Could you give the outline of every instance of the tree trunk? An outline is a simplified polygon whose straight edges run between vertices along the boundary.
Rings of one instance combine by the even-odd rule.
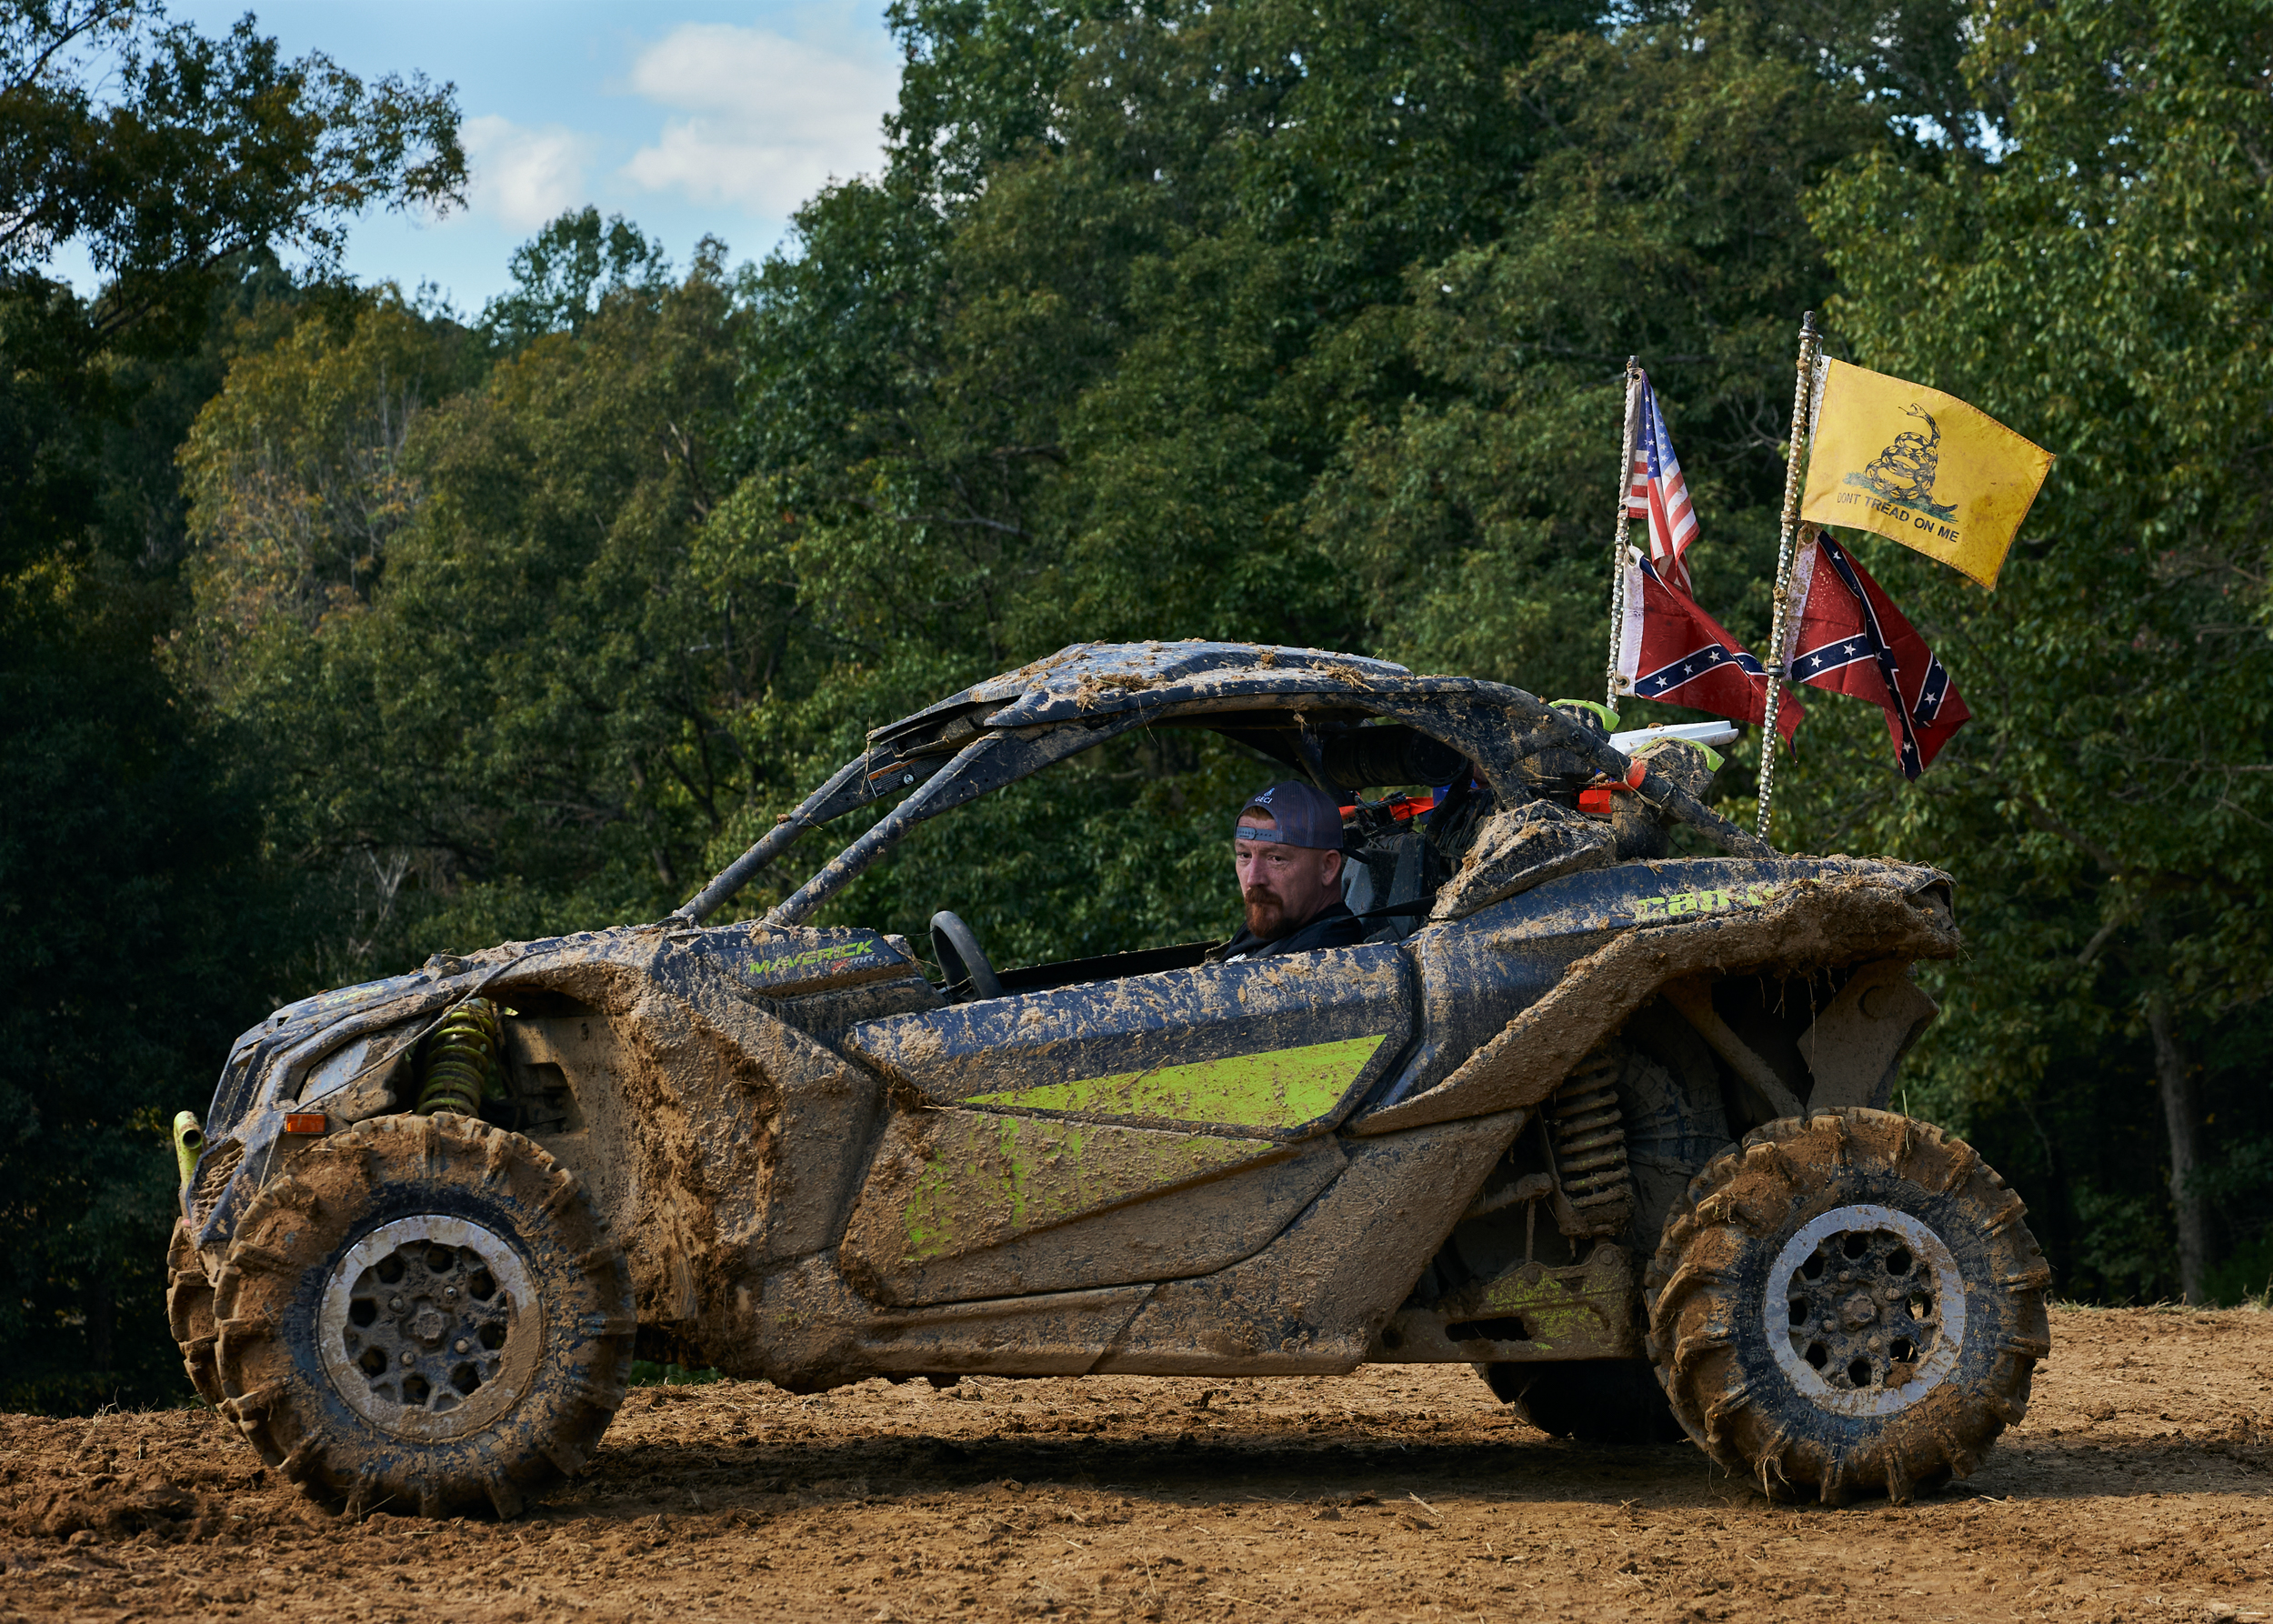
[[[2167,989],[2158,985],[2148,996],[2147,1007],[2169,1147],[2169,1188],[2176,1215],[2182,1293],[2187,1303],[2199,1306],[2205,1299],[2204,1280],[2207,1260],[2208,1203],[2194,1177],[2200,1164],[2199,1128],[2200,1113],[2192,1068],[2180,1043]]]
[[[2038,1139],[2045,1159],[2047,1210],[2038,1224],[2032,1226],[2045,1244],[2048,1254],[2065,1262],[2076,1257],[2075,1226],[2069,1183],[2069,1172],[2058,1142],[2044,1123],[2036,1098],[2023,1097],[2021,1107]]]

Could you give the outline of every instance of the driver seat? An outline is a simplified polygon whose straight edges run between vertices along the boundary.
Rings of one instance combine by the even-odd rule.
[[[1370,840],[1347,856],[1342,883],[1345,904],[1376,927],[1365,938],[1369,943],[1399,941],[1414,933],[1427,918],[1427,906],[1449,873],[1443,857],[1421,829],[1410,827]]]

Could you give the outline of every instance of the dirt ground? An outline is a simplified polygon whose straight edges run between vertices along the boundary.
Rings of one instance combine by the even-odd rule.
[[[275,1618],[481,1621],[593,1618],[916,1619],[1049,1615],[1068,1619],[2253,1619],[2273,1616],[2273,1313],[2061,1310],[2031,1413],[1974,1479],[1898,1509],[1877,1501],[1839,1510],[1772,1506],[1687,1449],[1586,1448],[1547,1439],[1505,1413],[1467,1368],[1372,1367],[1345,1378],[1267,1381],[968,1379],[952,1390],[878,1381],[810,1398],[741,1382],[635,1391],[590,1471],[521,1521],[432,1523],[382,1513],[352,1524],[300,1498],[210,1413],[194,1409],[71,1419],[0,1417],[0,1619]]]

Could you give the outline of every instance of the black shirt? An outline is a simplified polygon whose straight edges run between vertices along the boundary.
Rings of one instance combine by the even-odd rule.
[[[1296,930],[1275,939],[1260,938],[1243,925],[1231,939],[1207,956],[1213,961],[1275,956],[1355,945],[1364,941],[1369,927],[1338,899]]]

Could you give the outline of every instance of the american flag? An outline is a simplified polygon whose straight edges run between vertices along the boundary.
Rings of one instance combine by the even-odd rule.
[[[1694,595],[1683,554],[1698,532],[1698,525],[1667,427],[1646,374],[1641,375],[1638,389],[1637,432],[1627,506],[1630,518],[1647,521],[1649,539],[1648,553],[1662,580],[1684,592]]]

